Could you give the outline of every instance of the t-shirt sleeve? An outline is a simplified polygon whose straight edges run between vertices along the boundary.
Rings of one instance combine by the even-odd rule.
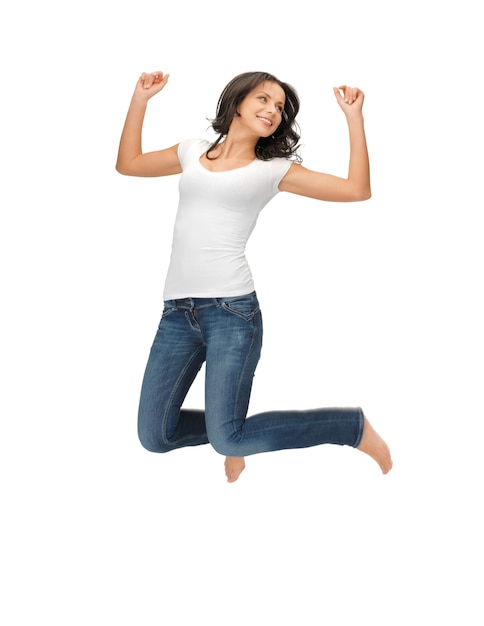
[[[208,150],[209,142],[202,139],[196,139],[192,138],[190,139],[186,139],[181,141],[178,146],[178,156],[182,169],[183,170],[188,162],[193,159],[198,159],[204,151]]]
[[[189,149],[193,141],[189,139],[185,140],[181,141],[178,146],[178,157],[179,159],[183,170],[185,165],[186,164],[189,150]]]
[[[280,182],[287,172],[292,165],[293,161],[283,158],[275,158],[271,160],[272,168],[272,178],[273,182],[272,191],[275,194],[279,192],[278,187]]]

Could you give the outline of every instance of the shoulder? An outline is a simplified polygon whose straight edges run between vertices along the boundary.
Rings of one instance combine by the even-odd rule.
[[[277,157],[269,161],[272,165],[273,169],[277,171],[282,171],[286,172],[290,169],[294,162],[293,160],[287,158]]]
[[[277,189],[281,180],[285,177],[287,173],[291,168],[294,162],[289,159],[277,157],[267,161],[261,161],[270,173],[271,178],[274,184],[276,189]]]
[[[312,174],[315,174],[297,162],[292,162],[282,179],[279,187],[281,191],[285,191],[295,193],[302,193],[298,186],[303,185],[307,182],[306,178]]]
[[[293,163],[290,159],[278,157],[267,160],[257,159],[247,171],[252,174],[256,173],[260,180],[269,185],[271,194],[276,194],[279,190],[279,185],[281,181],[285,176]]]
[[[275,158],[265,160],[257,158],[255,161],[260,169],[262,170],[274,172],[287,172],[292,165],[293,161],[285,158],[279,157],[273,157]]]
[[[202,153],[206,151],[211,144],[208,140],[197,138],[188,138],[180,142],[178,146],[178,153],[180,160],[193,154],[196,154],[198,159]]]

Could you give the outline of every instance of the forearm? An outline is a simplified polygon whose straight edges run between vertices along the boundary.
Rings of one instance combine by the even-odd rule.
[[[363,115],[360,114],[355,116],[347,117],[350,141],[350,155],[348,171],[348,180],[363,197],[369,198],[371,195],[370,174],[369,159],[365,132]]]
[[[116,169],[122,173],[133,159],[142,154],[142,131],[147,105],[147,101],[133,96],[127,115],[123,129],[120,141],[116,165]]]

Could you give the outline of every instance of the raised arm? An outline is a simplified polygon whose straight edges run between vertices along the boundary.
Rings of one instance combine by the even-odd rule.
[[[347,179],[340,177],[310,170],[298,164],[293,164],[278,186],[280,190],[320,200],[339,202],[346,202],[367,200],[371,197],[370,174],[369,162],[362,110],[364,95],[361,90],[343,85],[334,89],[335,96],[346,117],[349,131],[350,147],[350,155]]]
[[[128,111],[120,141],[116,165],[116,169],[119,173],[130,176],[151,177],[171,175],[180,173],[181,169],[177,152],[177,145],[158,151],[143,153],[142,148],[142,131],[148,100],[162,90],[168,81],[169,75],[161,72],[143,73],[137,83]]]

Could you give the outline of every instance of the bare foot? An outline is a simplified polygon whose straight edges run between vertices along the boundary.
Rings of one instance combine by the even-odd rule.
[[[245,461],[244,457],[226,457],[225,462],[225,472],[229,483],[235,482],[245,468]]]
[[[391,470],[393,463],[390,453],[389,447],[373,428],[365,416],[364,421],[364,427],[362,439],[357,449],[358,449],[372,457],[379,465],[384,475]]]

